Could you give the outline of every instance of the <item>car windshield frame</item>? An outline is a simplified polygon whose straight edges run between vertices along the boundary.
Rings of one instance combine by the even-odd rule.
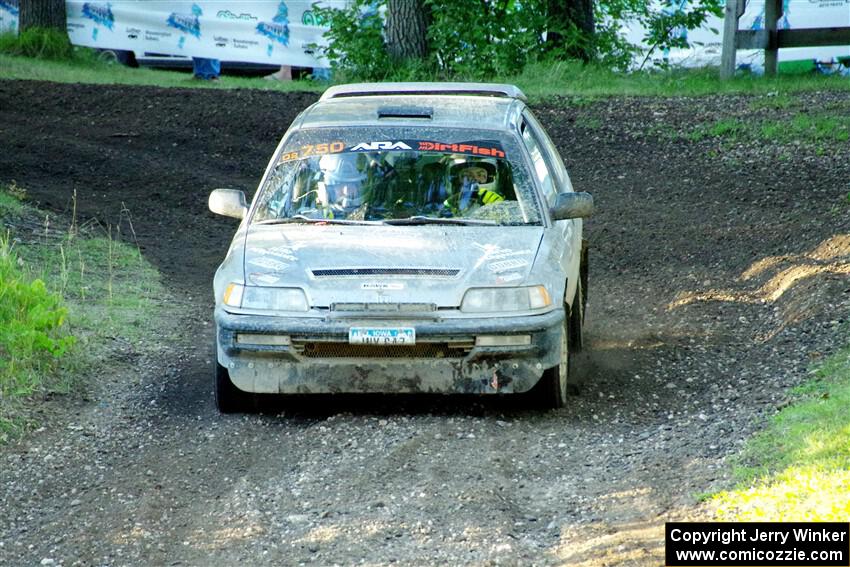
[[[521,144],[509,131],[419,126],[376,126],[320,127],[292,131],[283,141],[270,164],[252,204],[247,220],[249,225],[263,225],[296,223],[300,218],[304,224],[383,224],[400,226],[443,225],[544,226],[546,217],[537,186],[531,173]],[[305,169],[310,183],[316,183],[317,176],[327,182],[327,172],[318,165],[319,161],[346,163],[356,159],[359,174],[365,160],[385,164],[391,160],[396,167],[401,160],[411,160],[419,167],[422,160],[426,161],[412,187],[417,199],[424,199],[421,173],[428,164],[445,163],[447,174],[435,167],[444,187],[458,187],[457,176],[450,172],[456,163],[464,164],[463,191],[451,200],[429,202],[427,211],[416,203],[405,203],[390,214],[381,209],[375,214],[352,215],[348,210],[324,218],[314,209],[305,214],[303,209],[294,209],[292,203],[298,176],[297,168]],[[271,200],[276,197],[289,202],[278,206],[277,212],[268,214]],[[463,210],[464,196],[474,195],[475,205]],[[394,215],[406,205],[408,214]],[[488,189],[496,187],[499,180],[495,197]],[[316,191],[304,190],[303,196]]]

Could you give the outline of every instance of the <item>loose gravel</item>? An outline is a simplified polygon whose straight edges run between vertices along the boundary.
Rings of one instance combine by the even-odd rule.
[[[0,82],[0,183],[14,179],[45,205],[61,209],[74,186],[103,198],[81,205],[83,215],[117,215],[122,200],[131,211],[144,251],[162,268],[182,306],[184,335],[159,354],[96,377],[88,400],[75,396],[50,402],[59,414],[17,444],[0,448],[0,565],[456,565],[660,565],[664,520],[707,517],[698,495],[729,484],[729,459],[820,360],[846,342],[850,304],[850,183],[850,148],[844,142],[744,142],[686,135],[726,117],[745,119],[755,106],[762,118],[784,120],[796,112],[848,103],[836,94],[813,93],[797,96],[794,106],[771,109],[767,97],[616,98],[582,104],[564,98],[535,109],[567,161],[576,188],[593,192],[599,211],[588,227],[592,248],[586,352],[579,362],[586,383],[564,411],[538,412],[519,399],[359,396],[313,399],[294,408],[270,403],[262,414],[224,417],[214,411],[211,393],[210,275],[233,227],[202,212],[207,191],[214,186],[240,185],[256,178],[293,113],[313,99],[304,94],[189,91]],[[171,186],[161,187],[133,163],[155,165]],[[109,156],[105,162],[72,161],[79,156]],[[200,107],[203,120],[190,119]]]

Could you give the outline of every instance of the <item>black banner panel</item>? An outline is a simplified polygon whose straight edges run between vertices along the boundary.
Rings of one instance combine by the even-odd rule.
[[[824,522],[729,522],[710,523],[670,522],[665,524],[665,562],[667,567],[706,567],[717,566],[740,567],[778,567],[785,566],[850,567],[850,523]]]

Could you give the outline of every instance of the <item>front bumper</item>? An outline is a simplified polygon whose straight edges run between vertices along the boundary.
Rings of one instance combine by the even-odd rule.
[[[433,392],[446,393],[496,393],[525,392],[535,385],[545,370],[558,364],[560,339],[564,321],[564,311],[559,309],[543,314],[530,316],[432,320],[384,319],[343,319],[241,315],[229,314],[219,307],[215,311],[218,363],[228,369],[232,381],[241,390],[260,393],[343,393],[364,392],[409,393]],[[347,344],[349,329],[354,326],[402,326],[416,328],[416,346],[361,347]],[[481,335],[531,335],[530,344],[515,346],[475,346],[475,337]],[[289,344],[253,344],[236,339],[239,334],[265,335],[289,337]]]

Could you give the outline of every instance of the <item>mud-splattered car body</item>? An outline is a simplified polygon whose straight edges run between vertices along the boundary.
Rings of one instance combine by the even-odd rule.
[[[253,394],[380,392],[504,393],[527,392],[545,377],[546,400],[558,407],[565,401],[569,351],[579,347],[585,287],[581,219],[593,207],[589,194],[574,192],[561,159],[515,87],[494,85],[384,84],[334,87],[293,122],[275,152],[249,208],[240,191],[216,190],[209,199],[212,211],[243,219],[214,281],[217,361],[216,398],[221,411],[240,411]]]

